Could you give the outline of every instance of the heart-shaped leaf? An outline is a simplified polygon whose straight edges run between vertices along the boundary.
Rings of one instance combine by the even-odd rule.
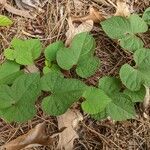
[[[100,61],[99,58],[91,56],[93,55],[91,54],[87,54],[85,55],[79,59],[79,61],[77,65],[76,71],[79,76],[83,78],[86,78],[92,75],[93,75],[93,74],[97,69],[97,67],[98,69],[100,65]]]
[[[146,90],[144,86],[143,85],[139,91],[132,91],[128,89],[126,89],[124,90],[124,94],[128,95],[132,101],[133,102],[143,102],[144,98],[146,94]]]
[[[120,39],[124,37],[125,37],[126,34],[129,33],[130,29],[130,22],[124,17],[118,16],[114,16],[110,18],[102,22],[101,21],[101,25],[103,29],[108,36],[113,39]]]
[[[106,76],[104,78],[103,76],[100,80],[99,78],[99,83],[98,87],[104,91],[109,95],[113,93],[119,92],[121,88],[122,85],[120,80],[118,78]]]
[[[126,87],[132,91],[136,91],[140,90],[141,86],[143,82],[143,80],[141,76],[139,71],[136,69],[135,69],[129,65],[127,64],[126,64],[122,66],[120,70],[120,76],[121,80]]]
[[[134,53],[134,59],[136,63],[136,69],[127,64],[123,65],[120,70],[120,76],[121,80],[126,87],[132,91],[139,91],[141,87],[143,84],[149,87],[150,85],[150,77],[149,79],[150,73],[150,49],[147,49],[143,48],[138,50]]]
[[[119,16],[114,16],[102,22],[101,23],[103,29],[108,36],[113,39],[120,39],[124,38],[127,34],[127,33],[134,34],[146,32],[148,29],[148,27],[145,21],[136,14],[132,14],[134,15],[130,15],[129,18],[127,18]]]
[[[56,59],[56,55],[58,51],[64,47],[64,43],[62,41],[58,41],[56,42],[55,42],[51,44],[47,47],[46,48],[44,53],[47,61],[50,62],[57,60]]]
[[[55,72],[51,72],[43,76],[41,80],[42,90],[51,92],[52,94],[49,96],[43,99],[42,106],[43,110],[50,115],[58,116],[66,112],[69,107],[75,102],[79,100],[82,96],[87,87],[85,84],[78,80],[74,79],[66,79],[61,75]]]
[[[74,66],[76,66],[76,71],[78,75],[84,78],[86,78],[94,74],[98,68],[100,64],[100,60],[93,56],[94,52],[95,45],[95,41],[93,37],[88,33],[81,33],[77,35],[76,35],[73,40],[70,47],[68,48],[63,48],[57,52],[57,62],[60,67],[65,70],[69,70],[70,69]]]
[[[119,94],[113,94],[113,98],[112,96],[113,101],[109,104],[107,108],[107,112],[108,116],[112,117],[110,118],[116,121],[121,121],[123,120],[135,118],[135,114],[136,114],[135,110],[134,105],[131,100],[130,97],[127,96],[127,95],[120,93],[121,94],[117,93]]]
[[[140,48],[142,48],[144,44],[142,40],[135,35],[135,34],[140,33],[146,32],[148,29],[148,27],[145,21],[140,17],[136,14],[132,14],[127,18],[119,16],[114,16],[102,22],[101,23],[103,29],[108,36],[113,39],[118,39],[120,42],[121,47],[132,52],[134,52]]]
[[[130,28],[130,32],[134,34],[141,33],[143,33],[147,31],[148,29],[148,27],[145,21],[140,17],[136,14],[133,14],[129,16]]]
[[[150,24],[150,7],[149,7],[144,11],[143,15],[142,19],[143,17],[143,21],[144,19],[145,21],[149,26]]]
[[[128,34],[129,35],[127,35],[123,38],[120,40],[120,46],[123,48],[132,52],[134,52],[139,49],[142,48],[143,48],[144,44],[142,40],[139,38],[137,36]]]
[[[36,114],[35,103],[36,100],[39,95],[41,90],[39,82],[40,80],[40,75],[38,74],[25,74],[16,79],[12,86],[10,87],[6,85],[1,85],[0,88],[0,107],[1,117],[5,119],[6,121],[10,122],[14,121],[18,122],[22,122],[26,121],[30,119]]]
[[[12,84],[14,80],[18,77],[24,73],[21,71],[20,70],[20,65],[14,62],[10,61],[8,61],[4,62],[1,66],[0,64],[0,85],[3,84]]]
[[[150,49],[143,48],[138,50],[134,53],[134,59],[138,68],[138,69],[145,70],[143,69],[148,69],[149,71],[150,63]]]
[[[135,111],[134,106],[129,96],[125,95],[120,92],[121,88],[121,84],[119,80],[119,79],[112,77],[103,77],[103,78],[99,80],[99,88],[95,94],[94,92],[90,95],[92,96],[91,99],[95,97],[96,99],[96,94],[98,95],[102,95],[99,92],[98,94],[98,90],[102,92],[103,93],[102,91],[105,91],[105,97],[106,98],[107,96],[110,101],[105,105],[105,109],[103,106],[103,109],[99,109],[99,113],[98,110],[98,108],[100,108],[104,105],[100,105],[101,103],[103,104],[106,101],[107,103],[106,99],[104,99],[103,99],[103,103],[99,100],[100,99],[105,98],[103,96],[98,97],[100,98],[97,101],[100,103],[95,103],[91,101],[91,103],[89,103],[89,107],[86,108],[92,108],[92,112],[95,112],[95,114],[90,112],[92,115],[92,117],[98,120],[107,118],[108,116],[112,119],[116,121],[120,121],[133,118],[135,117]],[[88,110],[90,109],[86,109]],[[91,105],[93,106],[90,106]]]
[[[92,87],[90,88],[85,92],[83,96],[86,100],[82,103],[82,109],[87,113],[92,114],[96,114],[100,112],[104,111],[104,110],[106,107],[111,101],[111,100],[105,93],[105,92],[100,89]]]
[[[25,41],[18,39],[13,39],[13,41],[11,43],[11,48],[5,50],[4,54],[6,58],[10,60],[14,60],[18,63],[22,65],[30,65],[34,64],[34,60],[38,58],[40,56],[41,52],[41,47],[42,49],[41,45],[40,40],[36,39],[24,40]]]

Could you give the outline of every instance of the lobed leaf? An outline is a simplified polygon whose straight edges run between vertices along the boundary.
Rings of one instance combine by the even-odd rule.
[[[125,37],[126,33],[129,33],[130,29],[130,22],[124,17],[118,16],[114,16],[110,18],[102,22],[101,21],[101,25],[103,29],[108,36],[113,39],[120,39],[124,37]]]
[[[14,121],[18,122],[22,122],[26,121],[30,119],[36,114],[35,103],[35,102],[40,94],[41,90],[39,82],[40,80],[40,75],[38,74],[25,74],[16,79],[12,86],[10,87],[6,85],[1,85],[0,88],[0,105],[1,117],[5,119],[6,121],[10,122]]]
[[[79,61],[77,65],[76,71],[79,76],[83,78],[86,78],[93,75],[94,71],[95,73],[98,67],[99,68],[100,66],[100,62],[99,58],[95,57],[94,58],[91,54],[87,54],[85,55],[79,59]]]
[[[124,94],[120,93],[121,94],[113,94],[113,98],[112,96],[113,101],[108,105],[107,110],[108,116],[112,117],[110,118],[116,121],[122,121],[127,119],[131,119],[135,118],[136,113],[135,110],[134,105],[128,96]]]
[[[132,91],[136,91],[140,90],[141,86],[143,82],[143,80],[140,74],[140,72],[129,65],[128,64],[124,64],[121,68],[120,70],[120,74],[119,72],[121,80],[126,87]]]
[[[23,40],[25,41],[18,39],[13,39],[11,43],[11,50],[10,48],[5,50],[4,54],[7,59],[11,60],[15,60],[18,64],[25,65],[30,65],[34,64],[34,60],[38,58],[39,57],[41,53],[41,49],[42,47],[40,42],[41,41],[37,39]]]
[[[46,59],[48,62],[51,62],[56,60],[56,55],[59,50],[64,47],[64,45],[62,41],[58,41],[56,42],[51,44],[47,47],[46,48],[44,52]]]
[[[87,87],[85,84],[78,80],[74,79],[66,79],[61,75],[55,72],[51,72],[43,76],[41,80],[42,90],[51,92],[51,95],[43,99],[42,106],[43,110],[50,115],[58,116],[66,112],[69,107],[75,102],[79,100],[82,96]]]
[[[100,61],[95,57],[93,56],[94,52],[93,50],[95,47],[95,41],[93,37],[88,33],[81,33],[77,35],[76,35],[73,40],[70,47],[68,48],[64,48],[60,49],[57,53],[57,62],[60,67],[65,70],[69,70],[70,69],[74,66],[76,66],[76,71],[78,75],[84,78],[90,77],[90,76],[94,74],[100,65]]]
[[[143,102],[144,98],[146,94],[146,90],[144,86],[143,85],[139,91],[132,91],[128,89],[125,89],[123,93],[129,96],[132,101],[132,102],[136,103],[134,102]]]
[[[148,27],[145,21],[140,17],[136,14],[131,14],[129,18],[127,18],[120,16],[114,16],[102,22],[101,23],[103,29],[108,36],[113,39],[121,39],[125,37],[128,33],[133,34],[142,33],[147,31],[148,29]]]
[[[142,48],[143,48],[144,44],[142,40],[139,38],[137,36],[128,34],[129,35],[127,35],[123,38],[120,40],[120,46],[123,48],[132,52],[134,52],[139,49]]]
[[[148,70],[149,70],[150,64],[150,49],[143,48],[138,50],[134,53],[134,59],[136,63],[136,64],[138,67],[138,69],[143,70],[147,69]]]
[[[140,17],[136,14],[133,14],[129,16],[130,28],[130,32],[134,34],[141,33],[143,33],[147,31],[148,29],[148,27],[145,21]]]
[[[149,7],[144,11],[143,16],[144,17],[142,17],[145,22],[149,25],[150,25],[150,7]]]
[[[111,98],[108,97],[105,93],[105,92],[100,89],[92,87],[88,89],[87,90],[84,94],[83,96],[86,100],[82,103],[82,109],[87,113],[92,114],[96,114],[100,112],[104,111],[104,110],[109,103],[111,102]]]
[[[135,112],[134,105],[131,100],[130,97],[120,92],[121,86],[121,82],[117,78],[111,77],[103,77],[103,78],[99,80],[99,89],[93,88],[89,89],[85,92],[83,96],[86,100],[86,101],[82,103],[82,107],[84,111],[90,114],[91,114],[92,118],[94,118],[98,120],[107,118],[108,116],[112,119],[116,121],[120,121],[133,118],[135,117]]]
[[[121,88],[122,84],[121,84],[120,80],[114,77],[104,76],[106,77],[101,77],[103,78],[99,79],[99,83],[98,87],[103,90],[103,91],[109,95],[113,93],[119,92]]]
[[[14,80],[18,77],[24,73],[21,71],[20,70],[20,65],[14,62],[10,61],[6,61],[1,65],[0,66],[0,85],[3,84],[12,84]]]

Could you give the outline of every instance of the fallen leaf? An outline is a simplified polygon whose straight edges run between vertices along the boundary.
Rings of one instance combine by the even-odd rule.
[[[14,7],[8,4],[7,5],[7,0],[1,0],[0,3],[7,11],[13,14],[21,16],[27,18],[33,19],[37,16],[35,15],[31,15],[30,11],[26,11],[17,9]]]
[[[146,91],[146,93],[143,104],[144,110],[146,111],[150,104],[150,91],[149,87],[146,87],[145,85]]]
[[[16,5],[21,9],[29,9],[30,10],[32,8],[38,8],[36,7],[40,5],[40,1],[38,0],[15,0]]]
[[[39,72],[39,69],[34,65],[29,65],[25,67],[24,72],[29,73],[34,73]]]
[[[130,11],[130,7],[127,3],[127,0],[117,0],[116,4],[117,2],[117,5],[116,12],[114,16],[121,16],[126,17],[130,16],[131,12]]]
[[[35,11],[36,10],[39,12],[44,12],[44,10],[43,10],[38,6],[41,6],[41,4],[39,0],[15,0],[15,2],[18,7],[19,8],[23,10]]]
[[[72,41],[72,40],[74,37],[76,35],[83,32],[90,32],[93,28],[94,22],[92,20],[88,20],[82,23],[76,27],[74,23],[73,25],[72,19],[70,17],[68,20],[69,29],[66,33],[66,37],[67,37],[65,44],[67,46],[69,46]]]
[[[73,0],[74,6],[76,12],[80,12],[83,8],[84,4],[81,0]]]
[[[21,136],[14,140],[8,143],[6,143],[3,147],[2,145],[2,149],[11,150],[20,150],[24,148],[33,144],[44,145],[49,145],[53,143],[53,139],[48,135],[47,136],[46,129],[46,124],[44,123],[40,123],[42,124],[39,124],[34,128],[31,130],[26,134]]]
[[[66,150],[72,150],[73,148],[73,143],[75,139],[79,138],[78,135],[75,130],[77,127],[79,122],[83,120],[83,117],[79,111],[75,110],[68,110],[66,113],[58,117],[57,116],[58,124],[58,128],[60,129],[64,127],[66,127],[66,128],[63,132],[59,134],[59,138],[58,149],[62,149],[64,148]]]
[[[103,16],[97,9],[96,9],[92,7],[90,7],[89,10],[89,14],[85,16],[72,16],[71,18],[73,23],[74,22],[84,22],[88,20],[91,20],[95,23],[99,23],[101,21],[105,20],[104,14]]]

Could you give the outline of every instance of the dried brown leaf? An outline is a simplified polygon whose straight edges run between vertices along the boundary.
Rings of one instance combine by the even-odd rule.
[[[24,72],[29,73],[34,73],[39,72],[39,69],[34,65],[29,65],[25,67]]]
[[[146,87],[145,85],[146,90],[146,94],[144,100],[143,107],[144,105],[144,107],[145,112],[150,104],[150,91],[149,87]]]
[[[15,0],[16,4],[18,7],[19,8],[23,10],[35,11],[36,10],[39,12],[44,12],[44,10],[43,10],[38,6],[41,6],[41,4],[39,0]]]
[[[131,12],[130,11],[130,7],[127,3],[127,0],[117,0],[117,6],[115,16],[121,16],[126,17],[130,16]]]
[[[66,37],[67,37],[65,45],[67,46],[70,45],[71,42],[75,35],[76,35],[83,32],[90,32],[93,28],[93,26],[94,24],[92,20],[88,20],[82,23],[76,27],[74,23],[73,25],[72,19],[70,17],[68,20],[69,29],[66,33]]]
[[[13,14],[21,16],[27,18],[33,19],[37,16],[36,15],[32,15],[31,16],[30,11],[26,11],[17,9],[14,7],[6,3],[8,2],[5,0],[1,0],[0,3],[1,4],[2,4],[7,11]]]
[[[62,149],[64,148],[66,150],[72,150],[73,148],[73,144],[74,140],[78,138],[78,135],[75,130],[77,128],[79,121],[82,121],[83,119],[83,117],[79,111],[75,110],[68,110],[66,113],[58,117],[57,116],[58,124],[58,128],[60,129],[64,127],[66,127],[66,128],[60,135],[59,133],[59,138],[58,149]]]
[[[74,4],[74,7],[76,12],[80,12],[83,8],[84,4],[81,0],[73,0]]]
[[[33,144],[44,145],[48,145],[52,144],[53,140],[50,136],[46,134],[46,124],[44,123],[40,123],[42,124],[39,124],[34,128],[27,133],[28,134],[23,135],[12,141],[8,143],[7,143],[3,146],[1,147],[7,150],[20,150],[24,148]]]
[[[101,21],[105,20],[104,14],[103,16],[97,9],[96,9],[92,7],[90,7],[89,10],[89,14],[85,16],[73,16],[71,17],[73,22],[84,22],[88,20],[91,20],[95,23],[99,23]]]

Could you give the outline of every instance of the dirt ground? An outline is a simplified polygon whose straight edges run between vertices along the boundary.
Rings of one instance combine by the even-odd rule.
[[[88,13],[88,9],[91,5],[95,7],[104,14],[107,15],[113,14],[115,10],[113,6],[105,4],[105,0],[80,0],[82,2],[81,8],[75,4],[78,0],[49,0],[43,7],[44,11],[43,13],[38,15],[38,16],[35,20],[29,19],[14,15],[10,13],[5,10],[0,5],[0,14],[4,14],[8,16],[13,20],[14,24],[9,28],[4,28],[0,29],[0,54],[1,62],[3,59],[3,50],[8,47],[13,37],[26,38],[31,38],[31,36],[38,37],[42,42],[44,47],[53,42],[59,39],[65,41],[65,34],[68,28],[67,19],[69,15],[74,14],[79,15],[83,15]],[[141,108],[137,105],[137,111],[138,117],[134,120],[130,120],[123,122],[118,122],[114,123],[110,121],[106,120],[102,121],[96,121],[92,119],[88,116],[84,114],[84,120],[79,123],[78,131],[79,139],[76,139],[74,143],[74,150],[150,150],[150,118],[144,118]],[[131,58],[130,54],[125,53],[116,43],[108,38],[104,33],[101,28],[99,24],[94,26],[92,33],[96,40],[97,45],[96,50],[96,54],[101,60],[102,65],[95,75],[84,81],[88,84],[93,85],[97,85],[98,79],[105,75],[117,76],[120,66],[125,63],[131,63]],[[45,115],[37,104],[37,114],[35,118],[23,124],[8,124],[1,120],[0,121],[0,146],[23,134],[27,132],[38,124],[38,123],[45,122],[47,123],[49,133],[58,132],[57,121],[56,117],[52,117]],[[139,13],[143,12],[150,4],[149,0],[135,0],[134,10]],[[29,148],[32,150],[55,150],[57,146],[57,138],[54,143],[48,147]],[[145,43],[146,47],[150,48],[150,33],[147,33],[142,36],[142,38]],[[39,68],[42,68],[43,62],[43,56],[37,62]],[[11,0],[8,2],[16,7],[15,3]],[[25,33],[30,33],[31,35],[28,35]]]

